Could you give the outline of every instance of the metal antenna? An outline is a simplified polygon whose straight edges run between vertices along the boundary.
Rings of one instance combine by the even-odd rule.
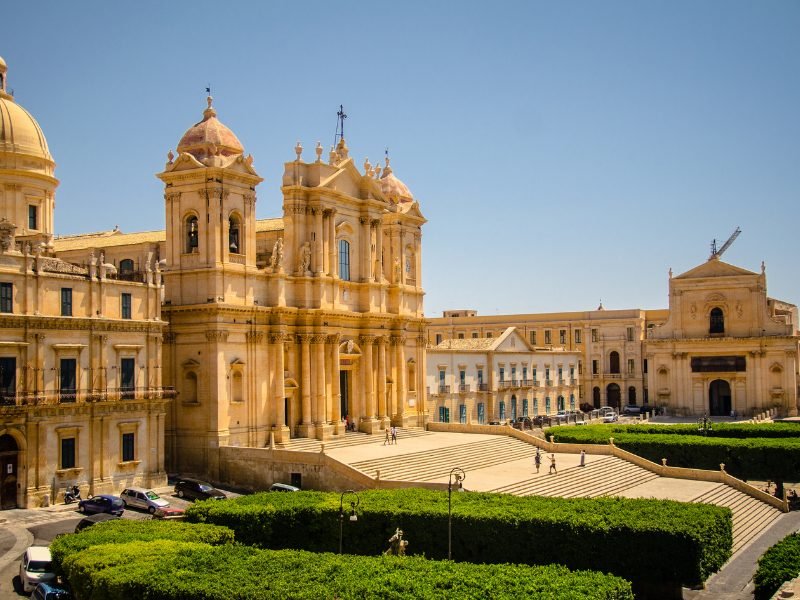
[[[211,84],[209,83],[207,87],[205,89],[206,93],[210,96],[211,94]]]
[[[711,255],[709,258],[709,260],[720,257],[732,244],[741,232],[740,226],[736,228],[736,229],[724,244],[718,249],[716,245],[716,239],[712,240],[711,247]]]
[[[347,117],[343,109],[343,105],[340,104],[340,108],[337,114],[337,125],[336,132],[334,140],[334,147],[336,147],[339,139],[344,139],[344,121]]]

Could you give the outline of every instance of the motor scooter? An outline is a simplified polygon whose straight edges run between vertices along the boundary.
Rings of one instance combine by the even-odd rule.
[[[64,500],[65,504],[68,504],[82,500],[80,492],[80,488],[76,485],[74,485],[66,491],[64,496]]]

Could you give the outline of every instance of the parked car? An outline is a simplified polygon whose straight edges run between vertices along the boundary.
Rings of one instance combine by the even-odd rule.
[[[82,518],[75,527],[75,534],[97,523],[106,521],[119,519],[121,517],[108,513],[96,513]]]
[[[150,514],[154,514],[157,509],[169,506],[169,502],[160,497],[157,493],[152,490],[141,488],[126,488],[121,492],[120,496],[126,507],[132,507],[147,510]]]
[[[608,423],[617,422],[619,419],[619,415],[615,412],[611,411],[613,412],[606,412],[603,416],[603,421],[604,423]]]
[[[157,508],[153,514],[153,519],[158,519],[179,520],[184,518],[185,512],[183,509],[166,506],[168,507]]]
[[[607,406],[603,406],[598,409],[599,411],[599,415],[602,417],[609,413],[614,413],[615,411],[613,407]]]
[[[55,581],[57,577],[53,571],[51,553],[49,547],[37,546],[31,546],[24,552],[20,566],[19,576],[24,592],[31,593],[38,584]]]
[[[72,600],[73,596],[70,590],[65,587],[51,583],[41,583],[36,586],[31,597],[32,600]]]
[[[102,494],[93,496],[87,499],[80,501],[78,507],[79,512],[86,514],[107,513],[118,516],[123,514],[125,507],[124,503],[119,497],[107,494]]]
[[[623,407],[623,414],[628,415],[639,415],[642,411],[642,407],[638,405],[630,404]]]
[[[526,429],[532,429],[533,425],[532,420],[528,417],[522,416],[517,418],[511,425],[516,429],[524,431]]]
[[[299,487],[293,486],[288,484],[278,483],[274,483],[270,486],[269,491],[278,492],[297,492],[301,491]]]
[[[179,479],[174,488],[175,494],[180,498],[186,498],[196,500],[205,500],[209,499],[222,500],[228,498],[223,492],[215,488],[209,484],[201,481],[190,479]]]

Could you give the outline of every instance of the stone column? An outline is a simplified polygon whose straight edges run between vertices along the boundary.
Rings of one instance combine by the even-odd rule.
[[[396,401],[395,412],[392,416],[392,423],[396,426],[404,427],[404,411],[406,403],[406,388],[407,390],[406,377],[405,346],[406,338],[403,336],[396,336],[391,339],[395,350],[396,369],[397,373],[395,381],[396,395]]]
[[[313,432],[311,398],[311,378],[310,367],[311,363],[310,348],[311,336],[306,334],[298,335],[298,339],[301,345],[301,406],[301,423],[298,429],[298,433],[300,437],[312,437]]]
[[[330,359],[330,372],[332,404],[331,417],[334,434],[337,435],[343,433],[341,409],[340,369],[339,360],[339,352],[340,336],[336,334],[328,336],[328,342],[331,346]]]
[[[377,338],[378,365],[377,376],[377,413],[382,428],[388,425],[387,413],[386,378],[386,339],[384,335]]]
[[[314,352],[315,386],[314,387],[314,423],[316,427],[316,435],[317,439],[324,440],[329,438],[332,433],[332,428],[328,423],[328,418],[326,408],[325,356],[325,342],[327,336],[319,334],[312,336]]]
[[[374,385],[375,375],[373,365],[373,352],[375,337],[374,335],[365,335],[360,338],[362,349],[364,384],[364,405],[365,412],[359,425],[359,430],[366,433],[373,433],[378,430],[378,423],[375,418],[376,412],[376,402],[374,390]]]
[[[316,277],[323,273],[323,244],[324,238],[322,209],[318,207],[313,209],[313,213],[314,223],[313,227],[314,233],[314,259],[313,272]]]
[[[364,217],[360,217],[361,233],[359,247],[359,263],[360,275],[359,280],[363,282],[371,281],[370,265],[371,263],[371,244],[369,218]]]
[[[383,280],[382,251],[382,246],[383,242],[382,237],[382,221],[379,219],[375,219],[372,223],[375,234],[374,278],[378,282]]]
[[[291,434],[289,427],[284,424],[287,422],[285,408],[285,385],[284,344],[285,336],[280,333],[275,333],[270,335],[269,339],[273,378],[272,385],[272,394],[274,407],[275,421],[273,426],[274,438],[275,443],[287,443]]]
[[[337,247],[335,225],[336,210],[334,209],[327,210],[328,220],[327,234],[328,240],[328,269],[327,271],[330,276],[336,276],[338,273]]]

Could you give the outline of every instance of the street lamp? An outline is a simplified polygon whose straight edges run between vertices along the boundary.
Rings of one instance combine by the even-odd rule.
[[[453,486],[455,485],[458,492],[463,492],[463,482],[465,478],[465,472],[460,468],[457,467],[452,469],[449,475],[448,492],[448,560],[451,560],[452,552],[452,502],[451,502]]]
[[[705,412],[703,417],[698,420],[698,430],[703,436],[707,436],[710,431],[712,431],[712,422]]]
[[[341,494],[340,499],[339,522],[339,554],[342,554],[342,547],[343,525],[344,518],[343,501],[346,494],[351,494],[355,497],[355,501],[350,500],[350,506],[351,506],[349,518],[350,522],[355,522],[358,520],[356,510],[360,503],[360,499],[357,493],[353,490],[346,490]]]

